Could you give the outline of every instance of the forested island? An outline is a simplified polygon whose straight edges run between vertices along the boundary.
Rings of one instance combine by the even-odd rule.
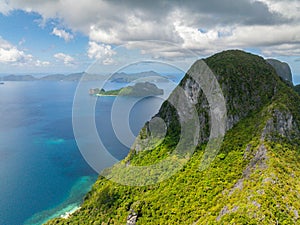
[[[98,96],[119,96],[117,95],[124,96],[141,97],[152,96],[163,95],[164,93],[163,89],[159,89],[155,84],[149,82],[146,82],[142,83],[137,83],[132,86],[129,86],[114,90],[109,90],[107,91],[103,89],[95,88],[89,90],[89,94],[91,95]]]

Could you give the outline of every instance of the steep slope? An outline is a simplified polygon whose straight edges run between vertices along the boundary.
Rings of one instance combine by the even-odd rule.
[[[125,224],[129,216],[139,224],[299,224],[300,202],[300,158],[299,151],[300,97],[280,79],[273,68],[263,58],[240,51],[226,51],[205,59],[206,63],[216,75],[225,97],[227,108],[228,120],[226,124],[226,134],[218,155],[206,170],[199,169],[209,135],[211,121],[208,100],[194,79],[189,75],[200,70],[201,61],[196,62],[191,68],[179,85],[196,107],[199,118],[200,127],[198,144],[196,150],[179,172],[168,179],[148,186],[126,186],[115,183],[100,176],[86,197],[81,209],[68,219],[54,219],[48,224]],[[164,119],[167,126],[167,137],[158,145],[154,145],[153,149],[145,151],[146,143],[152,141],[148,122],[142,131],[128,157],[121,163],[133,165],[149,165],[160,161],[168,157],[175,148],[179,141],[180,127],[178,113],[170,103],[165,102],[158,114],[153,119],[160,117]],[[176,89],[170,98],[176,98]]]
[[[272,59],[267,59],[267,62],[273,66],[277,73],[282,79],[286,81],[290,84],[293,84],[292,75],[291,69],[287,63],[279,61],[280,60]]]
[[[300,95],[300,85],[299,84],[294,86],[294,90]]]

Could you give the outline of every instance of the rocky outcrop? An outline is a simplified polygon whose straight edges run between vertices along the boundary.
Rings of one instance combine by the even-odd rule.
[[[273,66],[277,73],[283,80],[287,81],[291,84],[293,83],[292,78],[292,73],[290,67],[287,63],[279,61],[280,60],[272,59],[267,59],[266,61]]]
[[[277,139],[283,137],[292,140],[299,137],[300,132],[297,124],[294,118],[292,113],[286,109],[282,109],[276,108],[275,109],[271,109],[272,116],[267,122],[262,134],[262,139],[267,139],[273,141]]]
[[[138,214],[137,216],[137,212],[136,214],[133,210],[130,210],[130,214],[128,215],[126,225],[135,225],[137,220]]]
[[[266,162],[268,157],[267,156],[267,150],[263,143],[261,144],[255,154],[253,158],[252,157],[249,163],[243,172],[242,177],[242,178],[237,181],[229,192],[229,195],[232,195],[235,190],[242,190],[243,188],[243,182],[250,177],[251,173],[256,169],[258,169],[262,170],[267,168],[267,164]]]

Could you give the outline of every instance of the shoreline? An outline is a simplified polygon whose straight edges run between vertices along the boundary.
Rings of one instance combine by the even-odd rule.
[[[100,94],[96,94],[97,97],[106,96],[111,96],[115,97],[119,95],[108,95]]]
[[[60,215],[60,218],[67,219],[73,214],[82,208],[80,207],[82,206],[76,206],[72,209],[71,209],[68,211]]]
[[[50,220],[56,218],[61,218],[66,219],[70,217],[70,216],[81,208],[81,204],[83,203],[83,199],[84,197],[90,190],[97,178],[96,176],[83,176],[78,179],[77,182],[75,182],[68,195],[61,203],[49,209],[43,210],[45,211],[38,212],[29,218],[23,223],[26,225],[41,225],[46,223]]]

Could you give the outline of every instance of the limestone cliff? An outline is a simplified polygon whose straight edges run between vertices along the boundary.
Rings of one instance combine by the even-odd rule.
[[[291,84],[293,84],[291,68],[290,67],[287,63],[279,61],[280,60],[272,59],[267,59],[267,62],[273,66],[279,76],[284,80]]]

